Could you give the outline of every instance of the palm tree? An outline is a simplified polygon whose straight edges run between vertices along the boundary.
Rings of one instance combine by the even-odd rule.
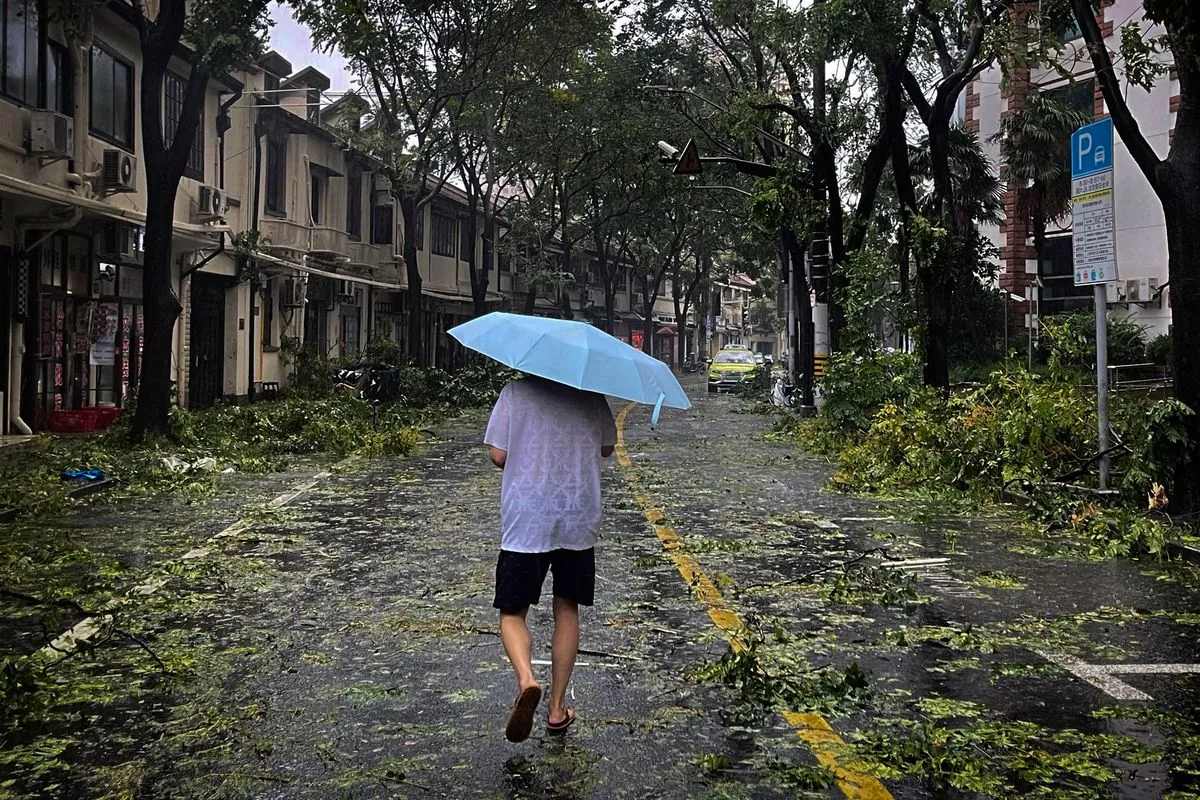
[[[1023,105],[1001,120],[1000,130],[990,140],[999,143],[1002,162],[1007,168],[1007,183],[1017,191],[1017,213],[1025,215],[1031,221],[1035,254],[1040,268],[1047,225],[1064,217],[1071,210],[1070,137],[1074,129],[1093,121],[1093,115],[1081,108],[1068,104],[1048,93],[1033,93],[1026,97]]]

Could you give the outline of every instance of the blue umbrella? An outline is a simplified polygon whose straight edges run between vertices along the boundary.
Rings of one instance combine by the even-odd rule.
[[[465,346],[512,368],[576,388],[655,406],[651,425],[656,425],[663,405],[684,410],[691,407],[690,401],[667,365],[587,323],[497,312],[493,312],[453,328],[448,333]]]

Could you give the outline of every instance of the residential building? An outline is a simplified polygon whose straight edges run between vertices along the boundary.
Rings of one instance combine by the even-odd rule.
[[[44,428],[52,414],[90,406],[121,405],[131,396],[139,377],[142,331],[142,230],[147,206],[139,99],[142,69],[134,6],[117,2],[96,5],[86,41],[69,41],[58,21],[59,1],[14,0],[10,5],[0,43],[4,50],[0,86],[0,331],[0,433]],[[223,137],[219,123],[242,86],[238,79],[226,76],[211,82],[206,90],[198,134],[175,202],[172,262],[175,286],[200,252],[214,250],[228,229],[206,205],[222,178]],[[163,92],[164,133],[170,138],[182,107],[188,52],[183,47],[172,61]],[[181,353],[185,342],[177,328],[174,345]]]
[[[1171,316],[1165,226],[1161,205],[1118,135],[1114,154],[1116,243],[1120,281],[1108,289],[1109,310],[1128,315],[1153,334],[1168,332]],[[1006,219],[1001,225],[983,228],[1000,252],[1000,286],[1006,291],[1015,324],[1036,329],[1039,316],[1093,307],[1092,287],[1075,287],[1073,277],[1071,217],[1051,222],[1040,257],[1035,253],[1030,221],[1017,213],[1017,192],[1010,186],[1004,196]],[[1085,110],[1096,119],[1104,118],[1108,112],[1079,28],[1071,26],[1060,33],[1065,46],[1060,63],[1069,66],[1069,77],[1050,67],[1015,66],[1004,81],[998,66],[984,71],[966,90],[964,106],[965,126],[979,135],[994,163],[1000,165],[998,145],[992,141],[1004,117],[1021,107],[1031,92],[1050,92]],[[1173,72],[1161,76],[1149,92],[1130,86],[1126,96],[1143,134],[1162,158],[1167,152],[1179,97],[1179,84]],[[1116,0],[1102,4],[1096,16],[1110,51],[1120,51],[1120,27],[1129,20],[1142,18],[1141,0]],[[1118,58],[1117,71],[1123,82],[1124,71]],[[1011,299],[1031,297],[1032,303]]]

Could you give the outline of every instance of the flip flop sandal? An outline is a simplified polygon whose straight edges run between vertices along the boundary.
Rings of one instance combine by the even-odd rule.
[[[534,716],[541,697],[542,691],[539,686],[525,688],[518,697],[508,718],[505,734],[507,740],[514,743],[523,741],[528,738],[532,730]]]
[[[566,716],[562,721],[555,723],[547,722],[546,729],[547,733],[553,735],[560,735],[566,733],[575,721],[576,715],[573,709],[568,708]]]

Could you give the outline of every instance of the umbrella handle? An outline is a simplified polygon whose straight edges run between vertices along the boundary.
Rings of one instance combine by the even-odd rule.
[[[665,398],[665,393],[660,393],[654,408],[651,421],[651,429],[657,427]]]

